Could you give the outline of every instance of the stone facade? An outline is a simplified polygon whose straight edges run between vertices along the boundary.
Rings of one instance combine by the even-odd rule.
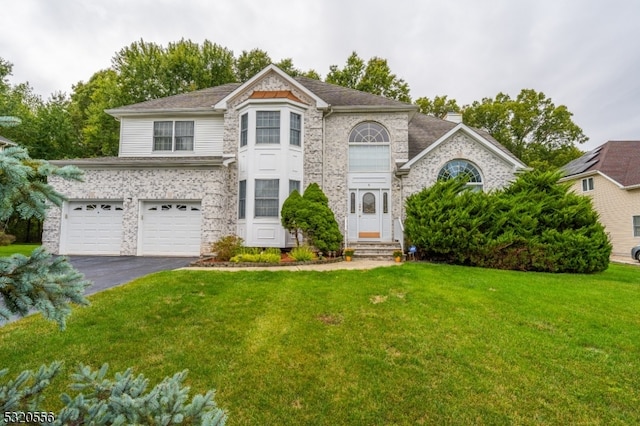
[[[211,169],[151,169],[85,170],[84,182],[69,181],[56,177],[50,178],[50,184],[70,200],[106,200],[123,201],[123,239],[120,255],[136,255],[138,247],[139,208],[142,201],[164,201],[179,200],[200,201],[202,210],[202,234],[201,253],[211,252],[211,244],[221,237],[232,233],[235,223],[231,219],[230,206],[235,205],[230,201],[235,198],[228,185],[230,172],[225,167]],[[43,245],[52,252],[58,253],[60,245],[60,233],[63,210],[54,206],[49,211],[43,227]]]
[[[447,162],[457,159],[467,160],[476,166],[482,177],[484,192],[504,187],[515,179],[515,171],[513,165],[508,163],[477,141],[460,130],[443,142],[424,157],[413,164],[408,175],[404,180],[403,191],[403,196],[406,197],[434,184],[437,179],[438,173]]]

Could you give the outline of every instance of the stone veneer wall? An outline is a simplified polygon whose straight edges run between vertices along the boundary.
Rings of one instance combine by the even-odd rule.
[[[404,198],[434,184],[441,169],[447,162],[457,159],[467,160],[475,165],[479,170],[482,177],[485,192],[504,187],[515,179],[515,171],[513,167],[481,144],[465,133],[460,131],[441,144],[412,166],[410,172],[404,179]]]
[[[391,174],[395,165],[395,160],[408,160],[408,116],[407,112],[389,113],[344,113],[336,112],[326,117],[325,128],[324,179],[322,183],[323,189],[329,200],[330,206],[333,211],[340,226],[341,232],[345,233],[344,226],[344,220],[347,215],[348,173],[348,140],[350,132],[357,124],[367,121],[374,121],[384,126],[389,131],[391,142]],[[400,217],[403,201],[401,197],[401,182],[395,175],[392,179],[391,198],[391,212],[393,218]]]
[[[49,178],[49,183],[58,191],[66,195],[69,200],[123,200],[123,239],[120,255],[136,255],[138,238],[138,217],[140,201],[163,200],[161,201],[182,200],[201,201],[202,215],[202,230],[201,253],[211,253],[211,244],[222,236],[235,232],[235,222],[229,222],[229,208],[234,204],[229,201],[231,193],[228,184],[230,171],[223,167],[209,169],[135,169],[85,170],[84,182],[69,181],[55,177]],[[49,211],[43,227],[43,245],[52,252],[57,253],[60,246],[60,228],[62,213],[60,208],[53,206]]]

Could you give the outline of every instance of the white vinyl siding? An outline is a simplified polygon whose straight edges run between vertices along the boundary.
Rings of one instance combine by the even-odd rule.
[[[165,117],[161,119],[147,118],[125,118],[121,119],[120,142],[120,157],[155,157],[178,156],[221,156],[223,151],[223,138],[224,126],[223,117],[194,118],[190,117]],[[153,151],[153,121],[194,121],[194,142],[193,151]]]

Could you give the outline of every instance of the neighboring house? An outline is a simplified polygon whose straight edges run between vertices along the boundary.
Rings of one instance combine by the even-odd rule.
[[[318,183],[329,199],[329,203],[349,245],[364,242],[392,243],[402,238],[399,222],[404,215],[405,197],[433,184],[439,178],[465,173],[471,177],[470,185],[486,191],[507,185],[524,165],[489,135],[462,124],[458,114],[452,122],[418,114],[416,106],[303,77],[293,78],[271,65],[244,84],[235,83],[108,110],[121,123],[119,157],[53,161],[56,165],[74,164],[86,171],[83,183],[52,179],[50,183],[70,199],[61,208],[52,208],[44,225],[43,245],[60,254],[195,255],[211,253],[211,244],[227,234],[240,235],[248,246],[285,247],[294,245],[294,239],[281,227],[279,213],[283,203],[294,188],[302,192],[312,182]]]
[[[16,146],[16,143],[8,139],[1,136],[0,137],[0,151],[3,151],[5,148],[13,146]]]
[[[560,182],[570,182],[575,193],[582,194],[592,198],[594,208],[598,213],[601,221],[610,237],[613,247],[612,254],[617,255],[629,256],[632,247],[640,243],[640,141],[610,141],[564,166],[565,177]]]

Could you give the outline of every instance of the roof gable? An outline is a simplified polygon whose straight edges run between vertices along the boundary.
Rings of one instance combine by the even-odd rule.
[[[415,163],[450,138],[451,136],[460,131],[465,133],[503,160],[517,168],[526,168],[526,165],[523,163],[488,133],[479,129],[472,128],[462,123],[455,123],[424,114],[416,114],[409,124],[409,161],[400,168],[403,169],[408,169]]]
[[[565,165],[563,169],[565,176],[564,180],[567,180],[574,176],[598,173],[602,174],[614,181],[623,188],[636,186],[640,185],[640,141],[609,141],[604,144]]]
[[[214,105],[214,109],[226,110],[229,101],[247,90],[271,73],[275,73],[282,79],[292,86],[299,90],[306,95],[313,99],[318,108],[324,108],[328,107],[328,104],[316,94],[311,91],[303,85],[299,83],[294,79],[276,66],[272,64],[265,68],[246,82],[241,84]]]

